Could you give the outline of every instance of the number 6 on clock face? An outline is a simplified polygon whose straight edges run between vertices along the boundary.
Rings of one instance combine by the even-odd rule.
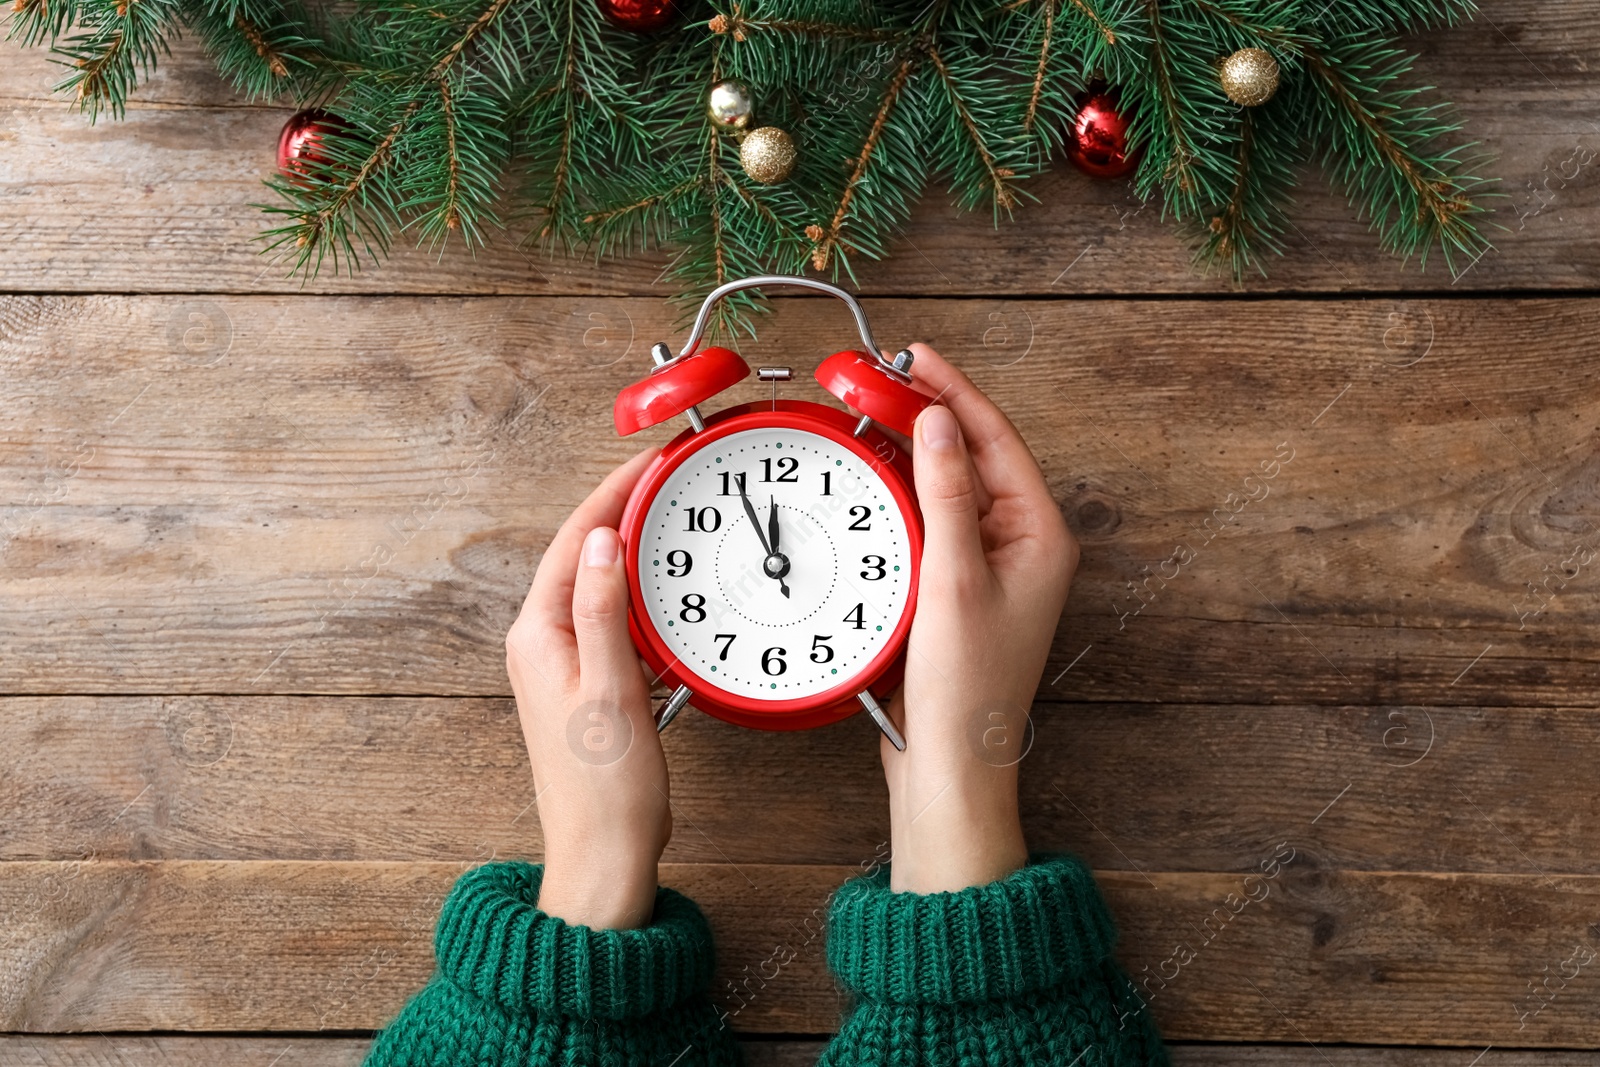
[[[637,488],[622,525],[628,547],[634,638],[655,670],[694,691],[696,706],[743,725],[790,728],[820,725],[859,710],[856,694],[889,675],[904,644],[914,606],[922,534],[905,460],[887,439],[874,434],[874,445],[853,437],[850,416],[819,405],[782,401],[736,408],[714,417],[705,430],[676,440]]]

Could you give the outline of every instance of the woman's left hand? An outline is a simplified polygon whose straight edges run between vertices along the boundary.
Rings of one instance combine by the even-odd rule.
[[[541,910],[574,924],[600,928],[637,928],[651,922],[660,859],[671,833],[668,772],[654,723],[649,685],[627,630],[628,589],[617,527],[629,495],[655,453],[651,449],[618,468],[569,517],[544,554],[520,614],[506,636],[507,666],[532,766],[545,847],[545,867],[539,901]]]

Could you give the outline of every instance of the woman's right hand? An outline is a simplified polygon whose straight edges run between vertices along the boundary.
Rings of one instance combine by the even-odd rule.
[[[1001,879],[1028,862],[1018,806],[1018,764],[1031,734],[1028,716],[1078,561],[1078,547],[1027,445],[1005,415],[959,371],[926,345],[912,345],[918,379],[939,392],[940,401],[917,419],[912,444],[916,487],[926,529],[917,605],[910,636],[905,681],[891,708],[907,740],[904,753],[882,741],[882,757],[890,794],[893,855],[890,886],[897,891],[925,893],[952,891]]]

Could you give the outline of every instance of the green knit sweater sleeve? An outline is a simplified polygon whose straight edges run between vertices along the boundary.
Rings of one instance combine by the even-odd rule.
[[[707,993],[714,963],[710,927],[693,901],[671,890],[658,888],[651,925],[638,930],[604,930],[567,924],[536,907],[543,867],[510,861],[478,867],[461,877],[444,903],[435,938],[436,973],[376,1039],[365,1060],[367,1067],[531,1067],[581,1065],[624,1067],[672,1063],[680,1067],[737,1067],[742,1055]]]
[[[827,950],[831,970],[855,1002],[838,1035],[825,1051],[818,1067],[923,1067],[1059,1067],[1091,1063],[1107,1067],[1166,1067],[1167,1054],[1146,1010],[1112,957],[1116,933],[1088,867],[1070,855],[1042,855],[1001,881],[956,892],[923,895],[890,892],[888,869],[842,886],[830,909]]]

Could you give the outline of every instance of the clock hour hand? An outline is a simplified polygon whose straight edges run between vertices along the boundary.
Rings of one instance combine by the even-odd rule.
[[[769,506],[767,540],[770,547],[770,552],[764,566],[768,574],[779,581],[781,592],[787,599],[791,592],[783,580],[789,571],[790,565],[788,558],[779,551],[780,530],[774,497],[769,496]]]

